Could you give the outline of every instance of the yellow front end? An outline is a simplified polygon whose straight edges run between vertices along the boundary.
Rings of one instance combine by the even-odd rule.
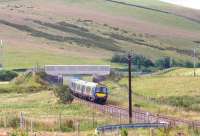
[[[96,93],[96,96],[100,98],[105,97],[106,97],[106,94],[104,93]]]

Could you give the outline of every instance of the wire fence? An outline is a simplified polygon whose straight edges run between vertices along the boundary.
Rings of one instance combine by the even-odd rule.
[[[154,114],[149,112],[142,111],[139,109],[134,109],[132,115],[133,115],[132,118],[133,122],[138,123],[166,123],[171,125],[172,126],[178,126],[183,125],[191,127],[200,128],[200,122],[198,121],[196,121],[181,119],[173,117],[170,117],[158,114]],[[95,109],[110,115],[114,118],[122,119],[127,121],[129,117],[128,112],[128,110],[123,108],[111,105],[100,105],[86,101],[85,101],[81,99],[76,99],[81,103],[83,103]]]
[[[77,115],[71,116],[64,114],[60,113],[52,115],[44,114],[36,114],[38,115],[21,112],[18,113],[6,112],[0,115],[0,128],[8,128],[24,130],[24,131],[32,133],[41,132],[67,132],[74,133],[78,134],[78,133],[91,130],[93,132],[98,127],[109,124],[114,124],[127,123],[128,120],[124,119],[114,118],[113,116],[109,115],[100,114],[90,111],[92,112],[87,114],[89,115],[85,116]]]

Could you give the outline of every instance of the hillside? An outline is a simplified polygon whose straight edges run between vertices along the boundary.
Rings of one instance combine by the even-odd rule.
[[[191,60],[192,52],[192,48],[196,47],[200,40],[200,11],[179,7],[161,2],[157,0],[144,1],[132,0],[123,1],[119,0],[111,1],[113,0],[59,0],[55,1],[51,0],[4,0],[0,2],[0,26],[1,30],[0,37],[4,42],[4,63],[7,68],[18,68],[31,67],[36,64],[110,64],[110,60],[114,52],[126,52],[133,49],[135,53],[144,55],[154,60],[155,59],[164,56],[170,56],[178,60]]]

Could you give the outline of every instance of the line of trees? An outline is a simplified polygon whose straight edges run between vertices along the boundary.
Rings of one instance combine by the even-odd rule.
[[[154,61],[142,55],[140,55],[134,54],[132,58],[132,62],[134,66],[134,71],[150,72],[155,71],[161,69],[166,69],[172,67],[183,67],[192,68],[193,66],[193,62],[189,61],[178,61],[170,57],[163,57],[158,59]],[[123,54],[114,54],[111,60],[111,62],[116,63],[127,64],[128,62],[127,55]],[[200,63],[199,62],[196,66],[196,67],[200,67]]]
[[[16,72],[8,70],[0,70],[0,81],[9,81],[13,79],[19,75],[16,73]]]

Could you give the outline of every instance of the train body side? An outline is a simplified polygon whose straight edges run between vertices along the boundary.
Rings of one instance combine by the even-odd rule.
[[[89,82],[77,79],[71,79],[69,82],[69,86],[73,94],[78,97],[89,100],[90,101],[92,101],[96,103],[104,104],[107,100],[108,95],[108,91],[107,87],[101,85],[97,85],[99,84],[93,82]]]

